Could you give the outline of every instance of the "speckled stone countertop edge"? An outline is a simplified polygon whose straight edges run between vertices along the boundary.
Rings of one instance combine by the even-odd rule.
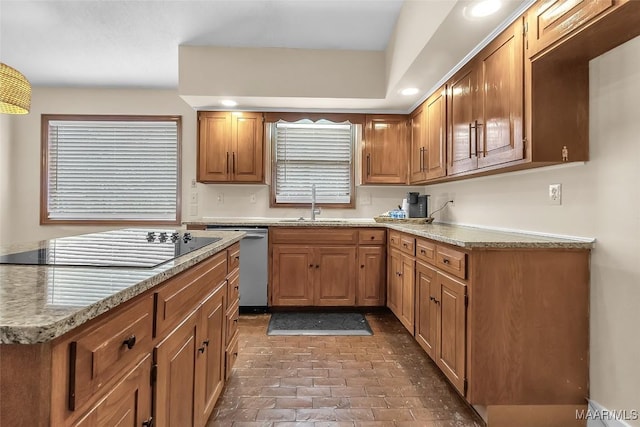
[[[240,241],[245,233],[241,232],[229,232],[222,240],[172,260],[173,265],[155,274],[150,272],[150,276],[134,285],[120,291],[110,296],[75,311],[66,317],[54,320],[49,323],[41,323],[30,325],[9,324],[0,325],[0,344],[34,344],[50,342],[108,311],[136,297],[200,262],[224,250],[235,243]]]
[[[467,249],[590,249],[594,248],[594,241],[578,238],[561,238],[523,232],[516,232],[498,231],[479,227],[461,226],[443,223],[423,224],[412,224],[388,222],[380,223],[375,222],[371,219],[325,219],[312,222],[308,220],[302,221],[278,218],[204,218],[199,220],[185,222],[186,225],[238,226],[295,227],[372,227],[394,230]]]

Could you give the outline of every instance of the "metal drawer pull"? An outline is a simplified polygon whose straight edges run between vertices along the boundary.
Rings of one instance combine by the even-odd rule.
[[[142,422],[142,427],[153,427],[154,425],[154,421],[153,416]]]
[[[446,258],[444,258],[443,261],[444,264],[450,264],[450,260]]]
[[[136,342],[136,336],[134,335],[130,336],[130,337],[123,341],[123,345],[127,345],[125,346],[129,349],[131,349],[135,346]]]

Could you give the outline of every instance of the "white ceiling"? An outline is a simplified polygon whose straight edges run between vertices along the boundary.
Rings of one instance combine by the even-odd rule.
[[[501,22],[523,4],[523,0],[502,0],[505,4],[498,14],[483,22],[461,22],[463,10],[471,0],[288,0],[176,0],[172,1],[146,0],[131,1],[87,0],[64,1],[58,0],[0,0],[0,60],[23,72],[34,86],[93,87],[178,88],[178,45],[194,45],[227,47],[280,48],[383,51],[387,49],[403,7],[410,1],[428,2],[421,5],[442,10],[444,2],[452,10],[437,29],[425,28],[425,34],[433,34],[426,43],[421,55],[408,61],[396,84],[402,84],[404,75],[411,83],[420,85],[422,92],[414,97],[403,98],[387,88],[388,97],[374,100],[355,99],[352,103],[318,98],[316,107],[313,97],[288,104],[293,108],[354,109],[396,110],[409,108],[449,70]],[[245,108],[282,108],[283,100],[274,97],[257,99],[243,98]],[[425,66],[425,56],[437,58],[437,68]],[[429,40],[437,40],[437,45],[429,46]]]

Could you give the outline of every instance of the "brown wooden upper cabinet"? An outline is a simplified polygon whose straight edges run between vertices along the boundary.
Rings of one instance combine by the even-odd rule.
[[[198,157],[197,178],[199,182],[221,182],[254,183],[264,182],[264,158],[263,154],[264,138],[263,114],[246,112],[211,112],[199,111],[198,116]]]
[[[590,21],[597,16],[614,6],[616,2],[615,0],[544,0],[536,3],[527,14],[527,30],[528,56],[532,57]]]
[[[448,175],[454,175],[522,159],[524,158],[523,123],[524,100],[523,95],[523,23],[519,19],[489,44],[469,63],[453,76],[448,85]]]
[[[419,107],[411,114],[410,171],[410,184],[417,184],[423,183],[429,180],[444,177],[446,173],[446,163],[445,159],[446,147],[446,92],[444,86],[432,95]]]
[[[407,116],[403,115],[367,115],[364,134],[364,146],[362,162],[362,184],[407,184],[408,172],[407,150],[408,146],[407,129],[408,125]]]

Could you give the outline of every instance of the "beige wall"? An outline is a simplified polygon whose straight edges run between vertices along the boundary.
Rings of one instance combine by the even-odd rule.
[[[11,149],[12,145],[11,138],[11,123],[9,115],[0,115],[0,245],[7,239],[9,230],[10,202],[9,197],[10,191],[9,182],[11,178]]]
[[[640,38],[637,38],[591,62],[590,71],[590,161],[582,165],[555,167],[426,187],[426,192],[440,203],[453,196],[456,205],[447,209],[443,219],[452,222],[598,238],[591,260],[591,346],[590,375],[591,397],[608,409],[640,410],[640,368],[640,341],[638,337],[640,296]],[[561,183],[563,187],[562,206],[552,206],[547,203],[548,184]],[[630,421],[633,426],[640,426],[640,421]]]

